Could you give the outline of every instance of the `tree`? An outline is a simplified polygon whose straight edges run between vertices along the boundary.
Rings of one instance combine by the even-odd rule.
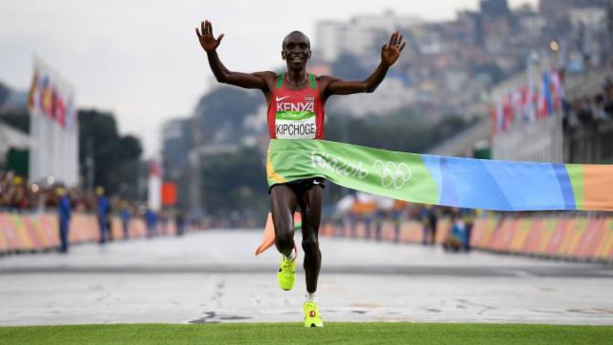
[[[93,155],[95,171],[94,178],[94,186],[104,186],[108,194],[120,193],[125,197],[136,197],[137,168],[142,152],[142,147],[139,139],[131,135],[123,136],[118,135],[116,122],[113,114],[108,112],[102,112],[95,110],[80,110],[78,113],[80,130],[79,137],[80,150],[79,155],[79,161],[83,175],[86,175],[86,160],[89,155]]]
[[[363,67],[358,58],[353,55],[349,53],[342,53],[335,61],[332,65],[332,73],[337,76],[344,79],[349,80],[362,80],[366,78],[371,73]]]
[[[199,101],[195,113],[196,117],[204,135],[204,142],[208,144],[215,143],[238,143],[244,134],[243,121],[246,116],[257,111],[258,106],[264,104],[261,96],[256,92],[227,87],[219,87],[204,95]],[[228,135],[221,135],[226,132]]]
[[[7,124],[12,127],[17,129],[25,133],[29,133],[30,127],[30,119],[25,105],[22,107],[18,107],[18,109],[9,110],[5,109],[0,113],[0,121]],[[0,109],[9,97],[12,91],[9,87],[0,82]]]
[[[3,104],[8,97],[11,91],[7,86],[2,83],[0,83],[0,106]]]
[[[222,217],[227,216],[234,212],[245,214],[254,213],[260,215],[265,213],[268,206],[266,194],[267,192],[266,173],[264,164],[265,158],[257,149],[244,147],[232,155],[223,154],[211,156],[207,156],[203,163],[202,192],[206,209],[208,214]]]
[[[30,128],[30,116],[26,113],[5,113],[0,115],[0,122],[3,122],[10,126],[23,132],[29,134]]]

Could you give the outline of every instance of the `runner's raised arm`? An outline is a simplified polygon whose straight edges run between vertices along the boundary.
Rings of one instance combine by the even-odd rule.
[[[201,22],[201,30],[195,29],[198,38],[201,46],[207,55],[210,67],[217,81],[221,83],[225,83],[245,88],[254,89],[260,89],[267,92],[268,87],[265,78],[269,73],[274,78],[273,72],[259,72],[248,74],[249,73],[234,72],[229,70],[224,66],[219,57],[216,50],[224,36],[224,34],[219,35],[219,37],[215,38],[211,22],[207,20]]]
[[[391,35],[389,42],[383,45],[381,51],[381,62],[375,71],[366,79],[362,81],[346,81],[339,78],[328,76],[322,76],[320,79],[324,88],[324,97],[326,98],[332,95],[345,95],[359,93],[370,93],[376,90],[386,75],[389,68],[396,62],[405,46],[406,42],[403,42],[403,36],[396,32]]]

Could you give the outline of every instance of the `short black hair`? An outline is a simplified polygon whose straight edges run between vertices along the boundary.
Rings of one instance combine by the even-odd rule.
[[[295,30],[295,31],[290,32],[288,35],[287,34],[283,40],[282,45],[282,49],[286,47],[285,46],[290,36],[297,34],[299,34],[305,37],[310,49],[310,40],[303,32]]]

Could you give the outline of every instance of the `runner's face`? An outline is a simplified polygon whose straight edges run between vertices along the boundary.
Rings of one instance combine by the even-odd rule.
[[[301,34],[293,34],[288,37],[284,43],[282,54],[283,58],[287,61],[287,65],[293,69],[297,69],[304,68],[311,54],[310,43],[308,39],[305,35]]]

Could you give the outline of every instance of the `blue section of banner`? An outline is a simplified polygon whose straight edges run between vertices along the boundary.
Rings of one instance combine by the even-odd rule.
[[[455,188],[455,192],[458,198],[454,204],[464,207],[484,209],[489,208],[496,204],[495,209],[502,210],[513,210],[511,204],[502,190],[498,182],[484,165],[484,161],[476,159],[465,159],[452,157],[448,157],[445,168],[449,171],[442,176],[450,176],[448,180],[443,181],[444,184],[451,183]],[[443,200],[442,204],[447,204]]]
[[[459,204],[458,192],[456,188],[456,180],[452,170],[449,166],[449,157],[441,157],[440,162],[440,168],[442,179],[442,185],[440,186],[441,194],[440,203],[446,205],[455,205]]]
[[[510,201],[510,210],[540,210],[567,209],[558,180],[556,171],[551,164],[498,161],[484,161],[484,165],[494,178],[509,202]]]
[[[440,193],[439,204],[453,206],[460,205],[464,207],[490,209],[507,211],[522,210],[576,210],[573,191],[565,166],[561,164],[557,165],[538,163],[517,162],[471,159],[426,155],[422,155],[425,163],[439,187]]]
[[[549,164],[471,159],[422,155],[425,163],[439,187],[441,205],[462,205],[466,207],[512,211],[517,210],[545,210],[556,209],[575,210],[575,206],[572,188],[564,165],[553,165]]]
[[[566,209],[572,210],[577,208],[576,206],[573,188],[565,164],[552,164],[555,171],[564,201]]]

